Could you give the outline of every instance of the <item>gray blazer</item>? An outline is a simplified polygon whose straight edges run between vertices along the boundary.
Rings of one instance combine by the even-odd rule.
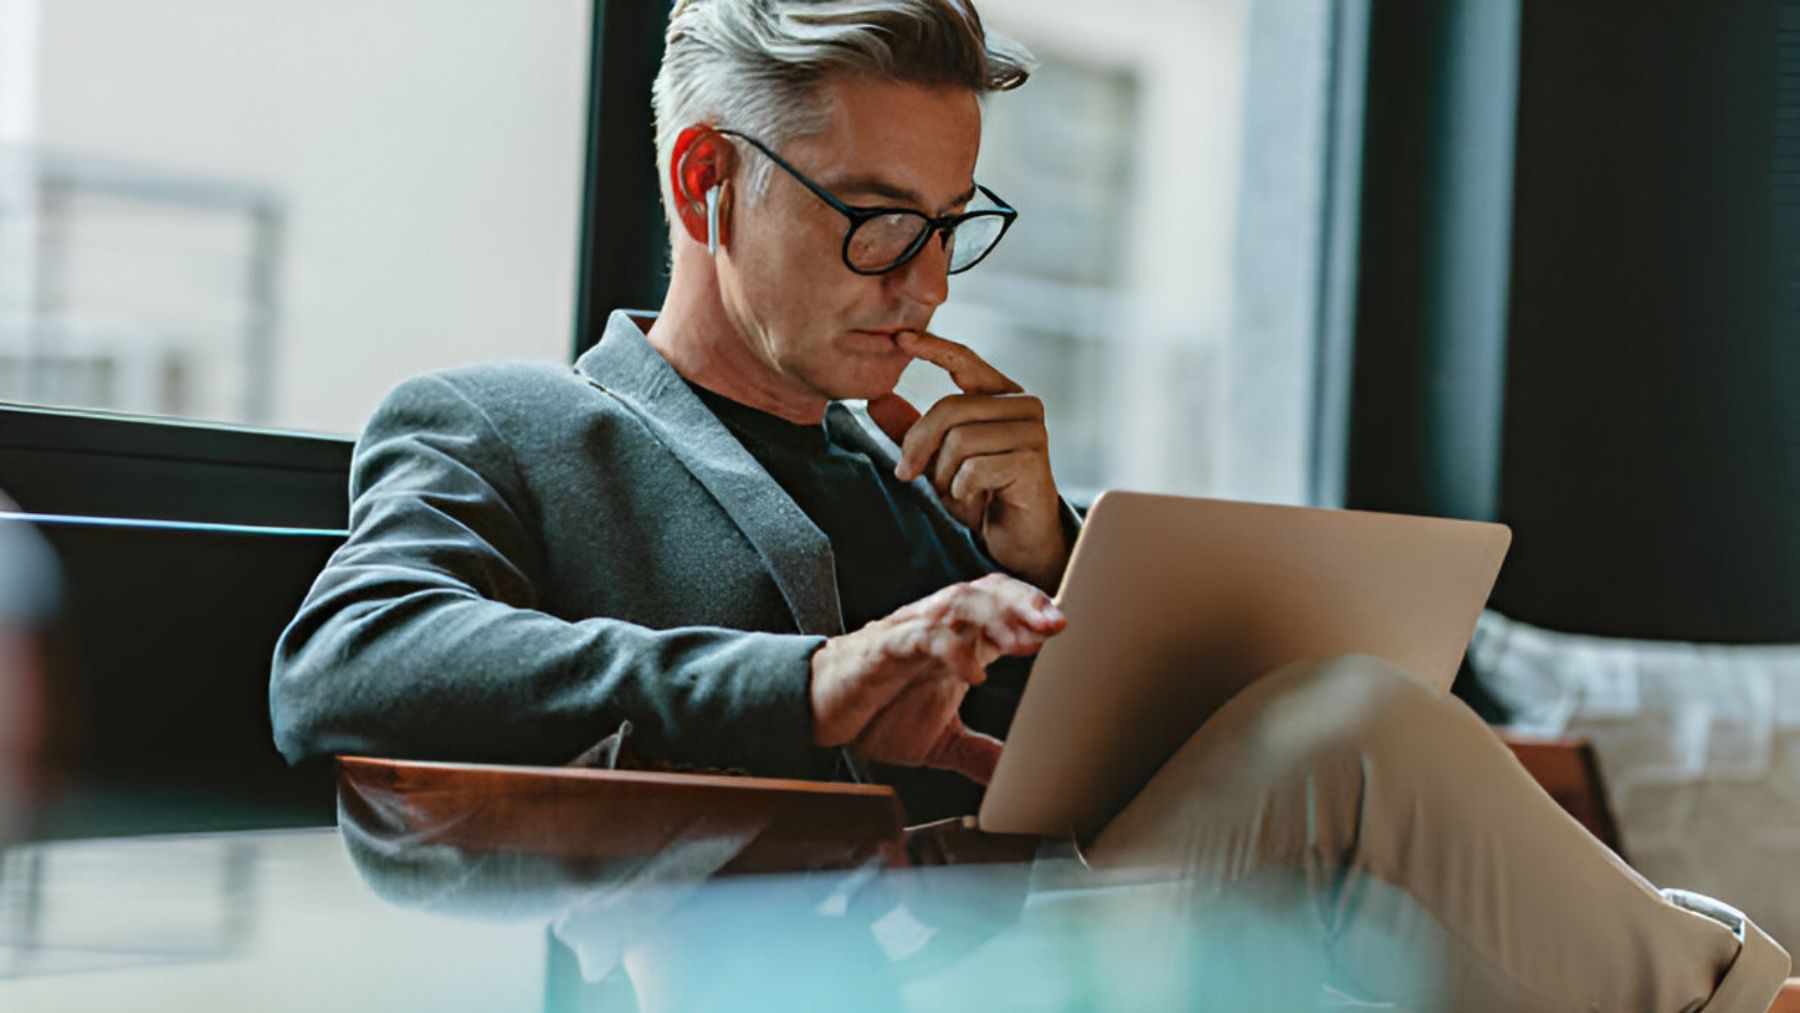
[[[566,763],[631,719],[634,751],[643,759],[745,768],[768,776],[827,778],[837,753],[811,746],[810,657],[825,637],[842,632],[832,550],[826,538],[650,345],[634,317],[615,312],[600,342],[571,368],[542,364],[483,365],[416,377],[391,392],[370,421],[352,457],[350,537],[322,572],[276,647],[270,683],[276,744],[290,760],[347,752],[430,759],[555,764]],[[898,450],[859,410],[833,403],[826,416],[835,436],[892,467]],[[914,483],[936,524],[956,526],[922,478]],[[975,573],[997,569],[982,557],[966,561]]]

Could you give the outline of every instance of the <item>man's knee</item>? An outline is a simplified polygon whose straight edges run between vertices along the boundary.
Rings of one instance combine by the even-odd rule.
[[[1304,840],[1306,853],[1335,851],[1363,838],[1363,822],[1390,807],[1411,808],[1421,790],[1431,793],[1438,789],[1415,776],[1423,740],[1438,738],[1456,702],[1449,695],[1382,660],[1364,655],[1342,655],[1295,663],[1270,672],[1243,693],[1235,756],[1242,789],[1300,820],[1278,835],[1289,849]]]
[[[1108,830],[1109,839],[1146,841],[1152,860],[1168,858],[1162,851],[1204,850],[1227,868],[1255,853],[1282,861],[1318,848],[1332,849],[1356,840],[1358,823],[1367,816],[1369,778],[1387,782],[1383,769],[1409,767],[1407,740],[1422,728],[1443,722],[1438,712],[1453,698],[1387,663],[1368,656],[1339,656],[1299,662],[1269,672],[1236,695],[1169,761],[1125,815],[1132,818]]]
[[[1330,741],[1360,742],[1427,722],[1454,704],[1454,698],[1382,659],[1366,655],[1348,654],[1296,662],[1269,673],[1253,687],[1263,695],[1261,721],[1267,725],[1304,730]]]

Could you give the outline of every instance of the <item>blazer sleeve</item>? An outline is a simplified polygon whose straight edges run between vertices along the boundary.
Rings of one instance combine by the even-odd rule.
[[[653,629],[605,616],[571,621],[540,611],[541,541],[530,520],[532,507],[509,448],[486,415],[448,380],[430,375],[403,383],[378,408],[352,455],[350,537],[323,570],[278,642],[272,664],[270,702],[276,745],[291,762],[342,753],[473,761],[566,764],[628,719],[633,723],[633,751],[645,758],[714,766],[740,766],[768,776],[825,777],[836,754],[811,745],[810,662],[823,637],[699,627]]]

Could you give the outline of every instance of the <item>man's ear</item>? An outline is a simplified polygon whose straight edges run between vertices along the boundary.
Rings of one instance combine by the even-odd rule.
[[[722,136],[708,126],[696,125],[685,129],[679,134],[671,151],[669,172],[676,211],[685,232],[697,243],[707,246],[709,229],[706,195],[709,189],[723,186],[729,177],[735,155],[734,149]],[[725,243],[726,215],[718,215],[719,243]]]

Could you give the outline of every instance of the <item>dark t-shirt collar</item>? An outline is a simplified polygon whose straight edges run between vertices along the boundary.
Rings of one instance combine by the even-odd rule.
[[[690,381],[685,382],[703,402],[728,428],[768,444],[804,453],[821,453],[828,447],[828,435],[825,423],[798,424],[733,400]]]

